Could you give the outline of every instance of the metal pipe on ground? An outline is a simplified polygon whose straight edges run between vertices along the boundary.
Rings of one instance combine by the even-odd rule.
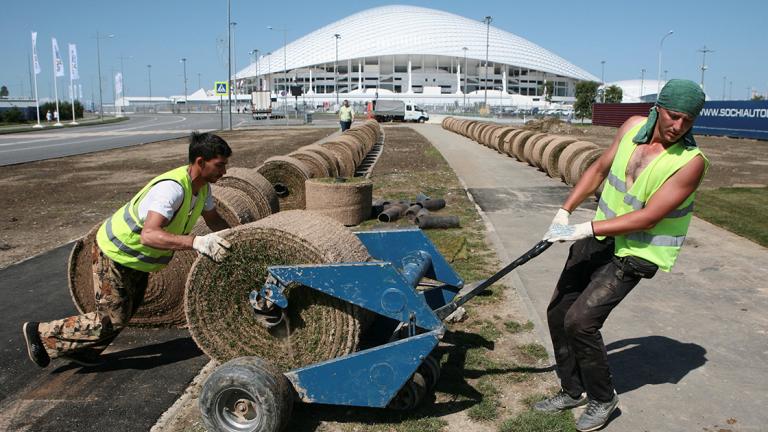
[[[439,229],[456,228],[460,227],[459,216],[448,216],[426,215],[415,219],[420,229]]]

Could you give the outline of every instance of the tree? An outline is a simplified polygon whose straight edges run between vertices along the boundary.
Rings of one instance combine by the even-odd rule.
[[[576,91],[575,93],[576,101],[574,105],[575,114],[580,118],[591,118],[592,114],[592,106],[595,100],[597,94],[597,90],[600,84],[598,82],[590,81],[581,81],[576,84]]]
[[[753,101],[760,101],[765,100],[765,96],[758,94],[754,94],[751,99]]]
[[[605,103],[621,103],[623,99],[623,91],[620,86],[612,85],[605,90]]]
[[[0,88],[0,98],[8,98],[9,94],[8,88],[4,85],[1,87]]]
[[[11,123],[22,123],[26,122],[24,114],[18,107],[13,107],[3,112],[0,112],[0,122]]]
[[[60,119],[61,121],[66,120],[72,120],[71,103],[68,101],[59,101]],[[46,102],[40,106],[40,112],[43,117],[49,110],[52,114],[55,112],[56,108],[55,102]],[[83,118],[83,105],[77,100],[75,100],[75,110],[77,118]]]

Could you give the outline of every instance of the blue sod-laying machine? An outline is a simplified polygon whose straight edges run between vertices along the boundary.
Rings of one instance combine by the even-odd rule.
[[[376,262],[275,266],[268,267],[268,278],[261,288],[251,293],[252,304],[258,298],[267,300],[282,311],[290,306],[284,292],[289,285],[300,284],[353,304],[377,314],[373,329],[375,342],[366,344],[372,347],[348,355],[309,365],[281,374],[265,360],[257,357],[242,357],[223,364],[207,379],[198,402],[206,425],[210,430],[278,432],[288,424],[294,399],[309,403],[400,409],[414,409],[439,380],[440,362],[432,353],[445,332],[443,320],[460,306],[513,270],[546,250],[552,244],[543,240],[515,261],[484,281],[467,286],[419,228],[355,233]]]

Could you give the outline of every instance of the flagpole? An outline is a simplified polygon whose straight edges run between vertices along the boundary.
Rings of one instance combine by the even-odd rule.
[[[70,68],[70,93],[72,109],[72,122],[70,122],[70,125],[79,125],[76,121],[76,114],[74,101],[76,96],[76,91],[74,85],[75,74],[77,73],[77,62],[76,45],[72,44],[68,44],[68,49]],[[79,73],[78,76],[79,79]]]
[[[35,128],[44,128],[40,122],[40,118],[39,101],[37,87],[37,81],[36,76],[38,72],[36,70],[33,70],[34,83],[34,87],[36,104],[37,124],[32,127]],[[35,65],[37,65],[36,42],[36,34],[33,40],[33,60],[35,64],[33,64],[33,69]]]
[[[61,127],[64,125],[60,121],[61,114],[59,108],[57,86],[57,67],[56,60],[58,46],[56,46],[57,49],[53,49],[53,73],[54,81],[55,99],[56,113],[55,111],[56,123],[53,125],[57,127]]]
[[[75,91],[73,81],[71,75],[70,78],[71,99],[72,111],[72,122],[68,123],[71,125],[77,125],[80,124],[76,122],[76,117],[74,99],[74,95]]]

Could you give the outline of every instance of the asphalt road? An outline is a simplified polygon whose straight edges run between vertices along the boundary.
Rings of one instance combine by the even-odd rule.
[[[149,430],[163,412],[171,406],[208,360],[198,349],[185,329],[126,329],[104,353],[105,365],[94,368],[82,368],[61,360],[55,360],[45,369],[40,369],[28,360],[21,330],[22,322],[30,320],[41,321],[66,317],[76,313],[67,287],[66,264],[72,244],[68,244],[0,271],[0,400],[0,431],[124,431]]]
[[[102,125],[86,126],[62,129],[47,128],[40,131],[0,135],[0,166],[54,158],[135,145],[185,136],[194,130],[207,131],[220,129],[220,116],[216,114],[194,114],[133,114],[127,121]],[[233,119],[233,126],[248,120],[247,116],[240,117],[236,115]],[[225,117],[225,126],[229,123]]]

